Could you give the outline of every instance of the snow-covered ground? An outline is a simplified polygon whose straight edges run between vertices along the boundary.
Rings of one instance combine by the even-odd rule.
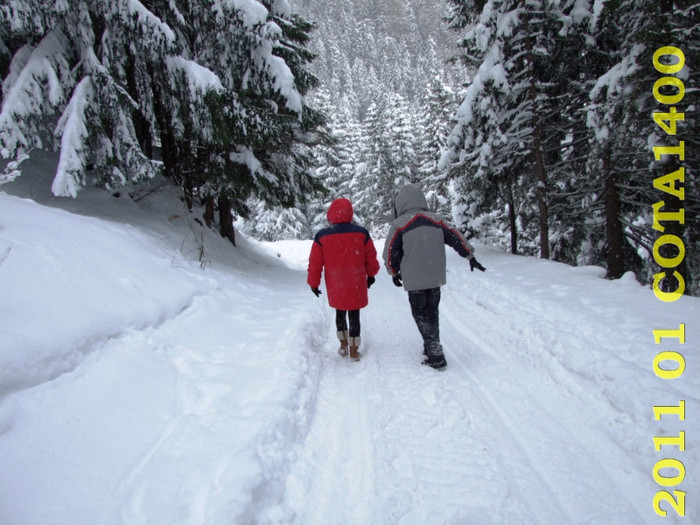
[[[364,359],[356,364],[338,356],[332,310],[304,284],[309,242],[260,243],[240,237],[236,250],[194,220],[166,187],[145,196],[138,203],[88,189],[77,201],[47,197],[44,182],[22,178],[0,190],[0,522],[4,525],[186,524],[589,524],[700,523],[699,380],[700,299],[687,297],[664,304],[630,275],[616,282],[605,281],[602,268],[575,268],[478,246],[478,258],[489,271],[471,273],[467,263],[450,251],[441,307],[441,331],[449,366],[441,373],[420,365],[421,347],[405,295],[382,270],[362,315]],[[652,501],[660,487],[654,479],[654,465],[662,458],[676,458],[684,464],[685,478],[674,490],[686,491],[686,518],[656,516]],[[651,369],[654,358],[661,350],[676,350],[685,357],[686,370],[680,379],[662,380]],[[654,343],[652,329],[675,328],[686,323],[686,344]],[[676,435],[685,430],[686,450],[668,444],[655,451],[654,436]],[[668,414],[655,421],[653,407],[677,405],[686,401],[686,420]],[[669,480],[679,472],[664,467],[659,474]],[[30,195],[42,204],[9,193]]]

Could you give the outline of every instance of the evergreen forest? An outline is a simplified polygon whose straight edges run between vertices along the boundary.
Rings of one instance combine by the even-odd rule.
[[[645,284],[655,283],[660,290],[700,294],[700,189],[696,171],[700,163],[700,137],[697,112],[700,59],[700,3],[687,0],[85,0],[0,0],[0,69],[3,78],[0,118],[1,185],[21,178],[23,165],[40,152],[56,151],[58,162],[51,190],[56,196],[79,199],[82,188],[97,185],[124,198],[146,181],[163,176],[177,186],[188,208],[235,243],[235,227],[262,240],[309,238],[325,223],[325,211],[333,198],[350,197],[358,220],[378,238],[387,233],[394,193],[405,183],[421,183],[431,205],[470,237],[515,253],[580,265],[599,265],[615,280],[631,270]]]

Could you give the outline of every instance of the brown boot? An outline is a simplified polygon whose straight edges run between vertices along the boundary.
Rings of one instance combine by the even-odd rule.
[[[358,351],[361,340],[360,336],[354,337],[349,338],[349,352],[350,358],[354,361],[359,361],[363,355]]]
[[[349,348],[348,335],[348,331],[338,331],[337,336],[340,342],[340,346],[338,350],[339,355],[343,357],[347,357],[348,355]]]

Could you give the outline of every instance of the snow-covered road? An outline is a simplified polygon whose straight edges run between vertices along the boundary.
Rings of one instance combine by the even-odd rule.
[[[205,231],[209,260],[204,271],[186,248],[197,235],[173,213],[172,228],[142,228],[133,208],[107,220],[73,215],[0,193],[0,286],[6,292],[0,300],[0,517],[2,525],[227,524],[590,524],[693,523],[698,521],[700,419],[695,416],[700,393],[697,342],[700,338],[700,299],[686,298],[664,305],[629,276],[614,282],[603,280],[600,268],[576,268],[479,247],[479,259],[489,271],[471,273],[467,263],[451,252],[441,306],[441,333],[449,367],[440,373],[421,365],[421,345],[405,295],[383,272],[370,291],[370,304],[362,313],[364,359],[357,363],[338,357],[332,311],[304,285],[308,241],[263,245],[243,240],[235,251]],[[654,464],[665,456],[682,460],[687,475],[676,489],[687,492],[686,518],[656,516],[651,501],[660,487],[653,478]],[[653,343],[652,328],[675,328],[686,322],[686,373],[677,380],[662,380],[652,372],[652,360],[661,348]],[[676,406],[683,399],[689,408],[685,421],[667,415],[655,421],[652,406]],[[654,451],[653,437],[676,435],[686,433],[685,451],[666,445]],[[663,479],[673,479],[673,469],[664,469]]]
[[[323,372],[310,431],[301,447],[300,460],[291,468],[286,501],[301,523],[453,523],[476,524],[643,523],[655,521],[649,500],[653,482],[643,458],[649,458],[645,432],[643,402],[625,406],[625,396],[640,394],[636,384],[627,384],[623,379],[645,375],[638,362],[624,361],[645,335],[645,325],[623,305],[611,304],[617,294],[602,280],[599,293],[576,298],[576,284],[564,285],[574,269],[537,261],[517,260],[490,250],[488,274],[470,273],[467,264],[452,255],[450,281],[443,291],[441,332],[450,368],[439,373],[420,365],[421,347],[405,294],[384,277],[372,291],[371,304],[362,314],[367,357],[357,365],[335,355],[332,337],[323,346]],[[610,326],[625,326],[628,333],[611,332]]]

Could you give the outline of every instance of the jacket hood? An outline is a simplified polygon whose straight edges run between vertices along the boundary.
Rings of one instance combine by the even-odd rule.
[[[410,184],[401,189],[395,198],[394,209],[395,217],[398,217],[411,210],[421,210],[428,211],[428,205],[424,195],[418,184]]]
[[[353,217],[353,210],[351,202],[347,199],[341,198],[333,201],[330,206],[327,213],[327,219],[331,224],[350,223]]]

